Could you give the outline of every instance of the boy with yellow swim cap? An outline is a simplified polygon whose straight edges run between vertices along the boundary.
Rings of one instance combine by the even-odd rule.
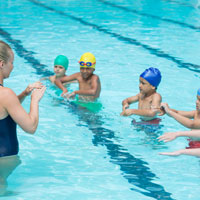
[[[62,96],[66,96],[68,98],[74,97],[79,94],[79,98],[86,100],[93,100],[99,97],[100,95],[101,89],[101,85],[99,77],[93,73],[95,70],[96,61],[95,56],[91,53],[87,52],[82,55],[79,61],[80,68],[80,72],[73,74],[69,76],[61,77],[63,78],[56,79],[55,84],[63,91]],[[70,81],[75,81],[73,80],[77,80],[79,84],[79,90],[73,92],[69,94],[67,94],[68,90],[63,86],[64,83]]]

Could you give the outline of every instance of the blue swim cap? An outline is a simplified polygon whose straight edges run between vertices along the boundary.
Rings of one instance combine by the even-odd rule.
[[[200,97],[200,87],[197,91],[197,95],[199,95]]]
[[[153,86],[157,88],[160,83],[161,79],[161,75],[160,71],[156,68],[154,68],[152,67],[147,69],[139,76],[145,79],[147,81]]]

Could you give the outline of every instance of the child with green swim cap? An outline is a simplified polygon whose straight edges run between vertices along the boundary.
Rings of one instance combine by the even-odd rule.
[[[55,80],[58,78],[64,77],[67,75],[65,74],[68,68],[68,64],[69,62],[67,57],[63,55],[59,55],[55,58],[54,63],[54,71],[55,75],[49,77],[49,80],[53,83],[55,83]]]
[[[55,80],[59,78],[65,77],[67,76],[66,74],[66,70],[67,72],[69,62],[67,57],[63,55],[59,55],[55,58],[54,63],[54,71],[55,75],[48,77],[43,78],[40,80],[48,79],[53,83],[55,83]],[[65,84],[67,84],[72,82],[68,82]]]
[[[140,76],[139,81],[140,81],[139,88],[140,92],[136,95],[135,96],[129,97],[122,101],[122,106],[123,106],[121,115],[124,116],[137,115],[141,117],[143,123],[151,124],[150,121],[152,121],[152,124],[156,123],[156,124],[161,120],[157,118],[156,119],[157,115],[161,115],[165,113],[160,109],[160,105],[162,100],[162,98],[160,94],[156,92],[156,90],[161,80],[161,75],[160,71],[156,68],[151,67],[151,68],[146,69]],[[138,109],[128,109],[130,104],[134,103],[138,101]],[[137,122],[133,121],[134,124],[140,123],[141,125],[141,122]]]
[[[69,98],[76,97],[74,96],[79,95],[79,99],[88,100],[93,100],[99,97],[100,96],[101,86],[100,80],[98,76],[92,73],[95,71],[95,67],[96,61],[95,56],[91,53],[87,52],[82,55],[79,61],[80,67],[80,72],[73,74],[72,75],[63,77],[55,80],[55,84],[63,91],[62,96]],[[69,94],[67,94],[68,90],[63,86],[63,84],[70,81],[75,81],[73,80],[77,80],[79,84],[79,90],[77,90]]]

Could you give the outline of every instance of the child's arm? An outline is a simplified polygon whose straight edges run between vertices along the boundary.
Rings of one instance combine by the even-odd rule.
[[[122,112],[121,115],[125,116],[134,115],[132,114],[137,115],[145,117],[152,117],[156,116],[159,111],[160,113],[160,108],[161,96],[159,94],[155,94],[153,98],[151,108],[149,109],[127,109]]]
[[[170,108],[170,110],[183,116],[191,119],[192,118],[194,118],[194,111],[181,111],[173,109]]]
[[[172,132],[164,133],[162,136],[158,137],[158,140],[161,141],[168,142],[173,140],[177,138],[178,137],[191,137],[200,138],[200,130],[193,130],[191,131],[184,131]]]
[[[77,79],[79,73],[76,73],[69,76],[66,76],[59,79],[56,79],[55,81],[55,85],[63,91],[64,92],[60,95],[62,95],[68,92],[68,91],[64,86],[63,84],[69,81],[72,81]]]
[[[193,156],[200,157],[200,148],[196,148],[192,149],[183,149],[172,152],[165,152],[159,153],[160,155],[175,156],[184,155],[188,155]]]
[[[165,109],[166,113],[184,126],[191,129],[199,129],[200,127],[200,119],[192,120],[187,117],[183,116],[178,113],[174,112],[172,109],[170,109],[167,103],[162,103],[161,106]],[[190,116],[190,118],[194,118],[195,112],[196,111],[188,111],[188,116]]]
[[[49,75],[48,77],[43,77],[39,79],[39,81],[48,80],[50,79]]]
[[[91,81],[91,88],[89,89],[83,89],[72,92],[69,96],[68,94],[68,98],[69,98],[76,95],[76,94],[81,95],[90,96],[94,96],[94,98],[97,94],[98,87],[100,83],[99,77],[97,76],[93,76],[92,80]]]
[[[122,101],[122,104],[123,108],[122,109],[123,111],[127,109],[128,107],[129,109],[129,105],[135,102],[138,102],[139,98],[139,94],[136,95],[131,97],[129,97],[127,98]]]

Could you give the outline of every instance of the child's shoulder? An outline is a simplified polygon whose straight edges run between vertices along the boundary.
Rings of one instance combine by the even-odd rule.
[[[92,78],[96,79],[99,79],[99,76],[95,74],[94,75],[93,73]]]
[[[156,92],[152,94],[152,96],[153,98],[162,99],[162,96],[158,93]]]
[[[56,78],[56,75],[51,75],[53,76],[48,77],[49,80],[54,83]]]

